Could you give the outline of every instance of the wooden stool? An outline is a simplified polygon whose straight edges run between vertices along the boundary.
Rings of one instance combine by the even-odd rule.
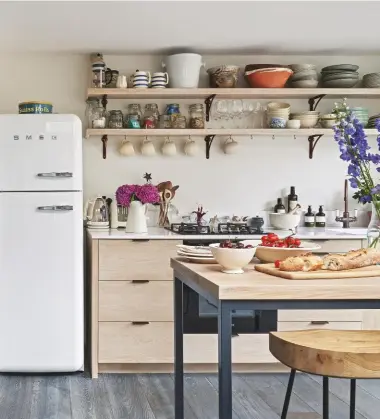
[[[328,377],[350,378],[350,419],[355,419],[356,382],[357,378],[380,378],[380,331],[351,331],[329,330],[303,330],[290,332],[276,332],[270,333],[269,345],[271,353],[282,363],[291,368],[291,371],[281,418],[286,419],[296,371],[319,375],[323,376],[323,419],[329,419],[329,386]]]

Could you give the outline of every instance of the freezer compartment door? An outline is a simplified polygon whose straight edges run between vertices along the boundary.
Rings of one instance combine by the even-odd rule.
[[[82,190],[82,127],[80,119],[73,115],[52,115],[0,115],[0,191],[11,191]]]
[[[83,364],[84,328],[83,291],[83,237],[82,214],[82,194],[78,192],[0,193],[0,371],[17,372],[56,372],[77,371]]]

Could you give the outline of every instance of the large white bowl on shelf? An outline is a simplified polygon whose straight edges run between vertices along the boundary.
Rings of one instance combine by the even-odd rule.
[[[288,214],[274,213],[270,213],[269,216],[270,223],[274,228],[282,230],[291,230],[295,228],[299,225],[301,218],[301,214]]]
[[[300,248],[275,248],[262,246],[258,246],[256,249],[255,257],[264,263],[273,263],[277,260],[281,261],[289,257],[293,257],[298,256],[321,249],[321,246],[312,242],[302,241]],[[242,242],[246,245],[251,244],[251,240],[247,240]]]
[[[244,272],[242,268],[248,265],[254,256],[256,251],[256,247],[249,248],[245,249],[221,248],[218,243],[214,244],[210,244],[211,251],[214,257],[218,264],[222,265],[222,272],[232,274],[239,274]],[[257,246],[261,242],[258,240],[253,240],[248,243],[253,246]]]

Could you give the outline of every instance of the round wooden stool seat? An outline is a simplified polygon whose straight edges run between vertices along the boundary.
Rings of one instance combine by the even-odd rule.
[[[269,342],[270,350],[274,357],[284,364],[292,369],[319,375],[346,378],[380,378],[380,331],[309,330],[286,332],[271,332]]]

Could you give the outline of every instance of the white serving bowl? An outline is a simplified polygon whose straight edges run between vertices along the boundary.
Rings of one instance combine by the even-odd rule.
[[[222,272],[232,274],[239,274],[244,272],[242,268],[248,265],[254,256],[256,251],[256,247],[245,249],[221,248],[218,243],[214,244],[210,244],[211,251],[214,257],[218,264],[222,265]],[[257,240],[251,242],[252,246],[257,246],[261,242]]]
[[[286,127],[289,129],[299,129],[301,126],[301,121],[296,119],[292,119],[294,120],[288,120],[286,124]]]
[[[301,214],[288,214],[274,213],[270,213],[269,216],[270,223],[274,228],[282,230],[291,230],[298,226],[300,222],[301,218]]]
[[[258,246],[256,250],[255,257],[261,261],[265,263],[273,263],[277,260],[283,261],[288,257],[292,257],[299,256],[303,254],[315,251],[321,249],[321,246],[312,242],[302,241],[300,248],[278,248],[272,247]],[[243,244],[250,244],[249,241],[244,241]]]

